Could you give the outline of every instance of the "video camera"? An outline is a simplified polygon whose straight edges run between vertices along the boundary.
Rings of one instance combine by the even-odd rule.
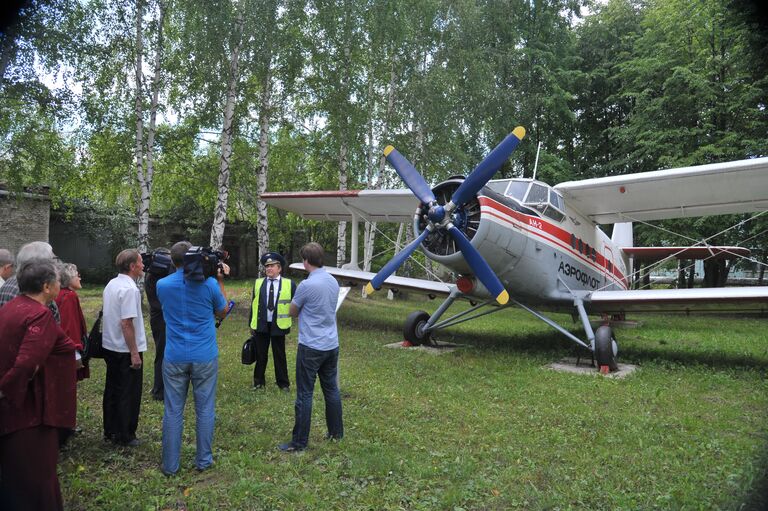
[[[192,246],[184,256],[183,264],[184,278],[188,280],[197,281],[203,281],[212,276],[215,276],[219,270],[223,268],[222,263],[228,259],[229,255],[227,251],[215,251],[209,247]]]
[[[162,278],[176,271],[172,262],[170,252],[168,249],[160,248],[153,252],[143,253],[141,255],[144,267],[146,272],[156,275],[158,279]]]

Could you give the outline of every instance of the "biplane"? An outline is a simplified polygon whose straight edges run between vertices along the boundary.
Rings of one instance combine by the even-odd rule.
[[[411,290],[446,297],[433,313],[415,311],[405,319],[404,338],[414,344],[430,343],[434,332],[514,305],[523,308],[589,352],[601,372],[616,370],[618,346],[608,317],[639,311],[695,312],[708,311],[759,313],[768,312],[768,286],[683,289],[630,289],[632,259],[677,257],[696,258],[744,257],[750,252],[742,247],[712,246],[705,242],[689,247],[633,247],[633,222],[735,213],[763,214],[768,208],[768,157],[567,182],[552,186],[532,178],[491,179],[525,137],[525,128],[517,127],[467,176],[452,177],[432,187],[403,155],[389,145],[383,153],[408,189],[287,192],[264,193],[263,201],[311,220],[351,221],[351,262],[342,267],[326,269],[342,281],[365,283],[367,293],[383,288]],[[414,240],[392,257],[378,273],[363,272],[358,267],[358,222],[413,222]],[[450,282],[400,277],[393,274],[417,249],[449,270],[453,277]],[[584,338],[578,337],[543,313],[550,310],[569,311],[583,326]],[[472,307],[448,318],[443,317],[456,299],[469,299]],[[595,330],[592,326],[589,314],[600,313],[605,321]],[[614,225],[609,237],[600,226]]]

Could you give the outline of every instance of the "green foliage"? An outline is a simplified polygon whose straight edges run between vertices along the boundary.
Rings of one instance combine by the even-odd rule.
[[[498,177],[531,175],[538,144],[542,143],[538,178],[553,184],[561,181],[766,155],[765,134],[768,130],[768,66],[763,54],[767,37],[757,26],[754,9],[721,0],[613,1],[591,5],[591,15],[579,18],[585,1],[526,2],[418,0],[233,0],[163,0],[167,12],[151,215],[187,216],[202,225],[210,220],[216,194],[220,136],[235,21],[241,15],[244,23],[231,169],[229,218],[256,222],[260,119],[270,119],[268,191],[338,188],[341,147],[347,147],[349,188],[403,186],[389,166],[378,176],[382,147],[393,143],[433,184],[455,174],[467,174],[516,124],[525,126],[529,135]],[[134,174],[134,3],[124,0],[31,2],[30,14],[2,40],[2,63],[7,62],[0,86],[0,178],[14,188],[48,184],[57,203],[85,198],[132,213],[139,195]],[[270,210],[270,236],[288,245],[287,233],[305,230],[325,237],[334,227],[307,223]],[[146,65],[155,51],[159,0],[146,1]],[[753,249],[766,244],[758,225],[737,233],[753,237]],[[637,230],[649,242],[666,242],[666,236]],[[265,84],[270,84],[270,104],[261,105]],[[693,239],[708,235],[690,223]]]

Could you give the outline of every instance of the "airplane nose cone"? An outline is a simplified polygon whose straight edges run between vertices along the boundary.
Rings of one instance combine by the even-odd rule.
[[[445,212],[444,207],[440,205],[437,205],[430,208],[428,215],[429,219],[434,223],[438,223],[442,221],[445,216]]]

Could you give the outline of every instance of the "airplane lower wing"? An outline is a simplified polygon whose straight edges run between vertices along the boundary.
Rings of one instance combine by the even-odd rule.
[[[393,275],[385,280],[382,287],[389,289],[398,290],[416,291],[425,294],[447,296],[456,285],[421,279],[395,276]],[[375,275],[375,273],[324,266],[326,271],[344,283],[348,283],[366,285]],[[289,268],[296,270],[305,271],[302,263],[292,263]]]
[[[623,247],[622,251],[630,256],[636,261],[651,262],[659,261],[666,258],[671,257],[678,259],[698,259],[703,260],[720,259],[724,258],[731,259],[739,257],[749,257],[752,252],[748,249],[743,247],[733,246],[695,246],[693,247]]]
[[[768,286],[760,287],[742,287],[642,290],[608,291],[593,292],[584,302],[590,312],[599,312],[613,314],[629,312],[715,312],[768,313]]]
[[[768,286],[760,287],[740,287],[610,291],[598,291],[586,296],[584,302],[589,312],[596,313],[618,314],[629,312],[667,312],[671,313],[714,312],[768,313]],[[383,288],[411,291],[430,295],[447,296],[456,285],[434,281],[396,276],[391,276],[384,281]],[[375,273],[325,266],[326,271],[344,283],[366,285],[373,277]],[[289,265],[291,269],[305,271],[302,262]]]

